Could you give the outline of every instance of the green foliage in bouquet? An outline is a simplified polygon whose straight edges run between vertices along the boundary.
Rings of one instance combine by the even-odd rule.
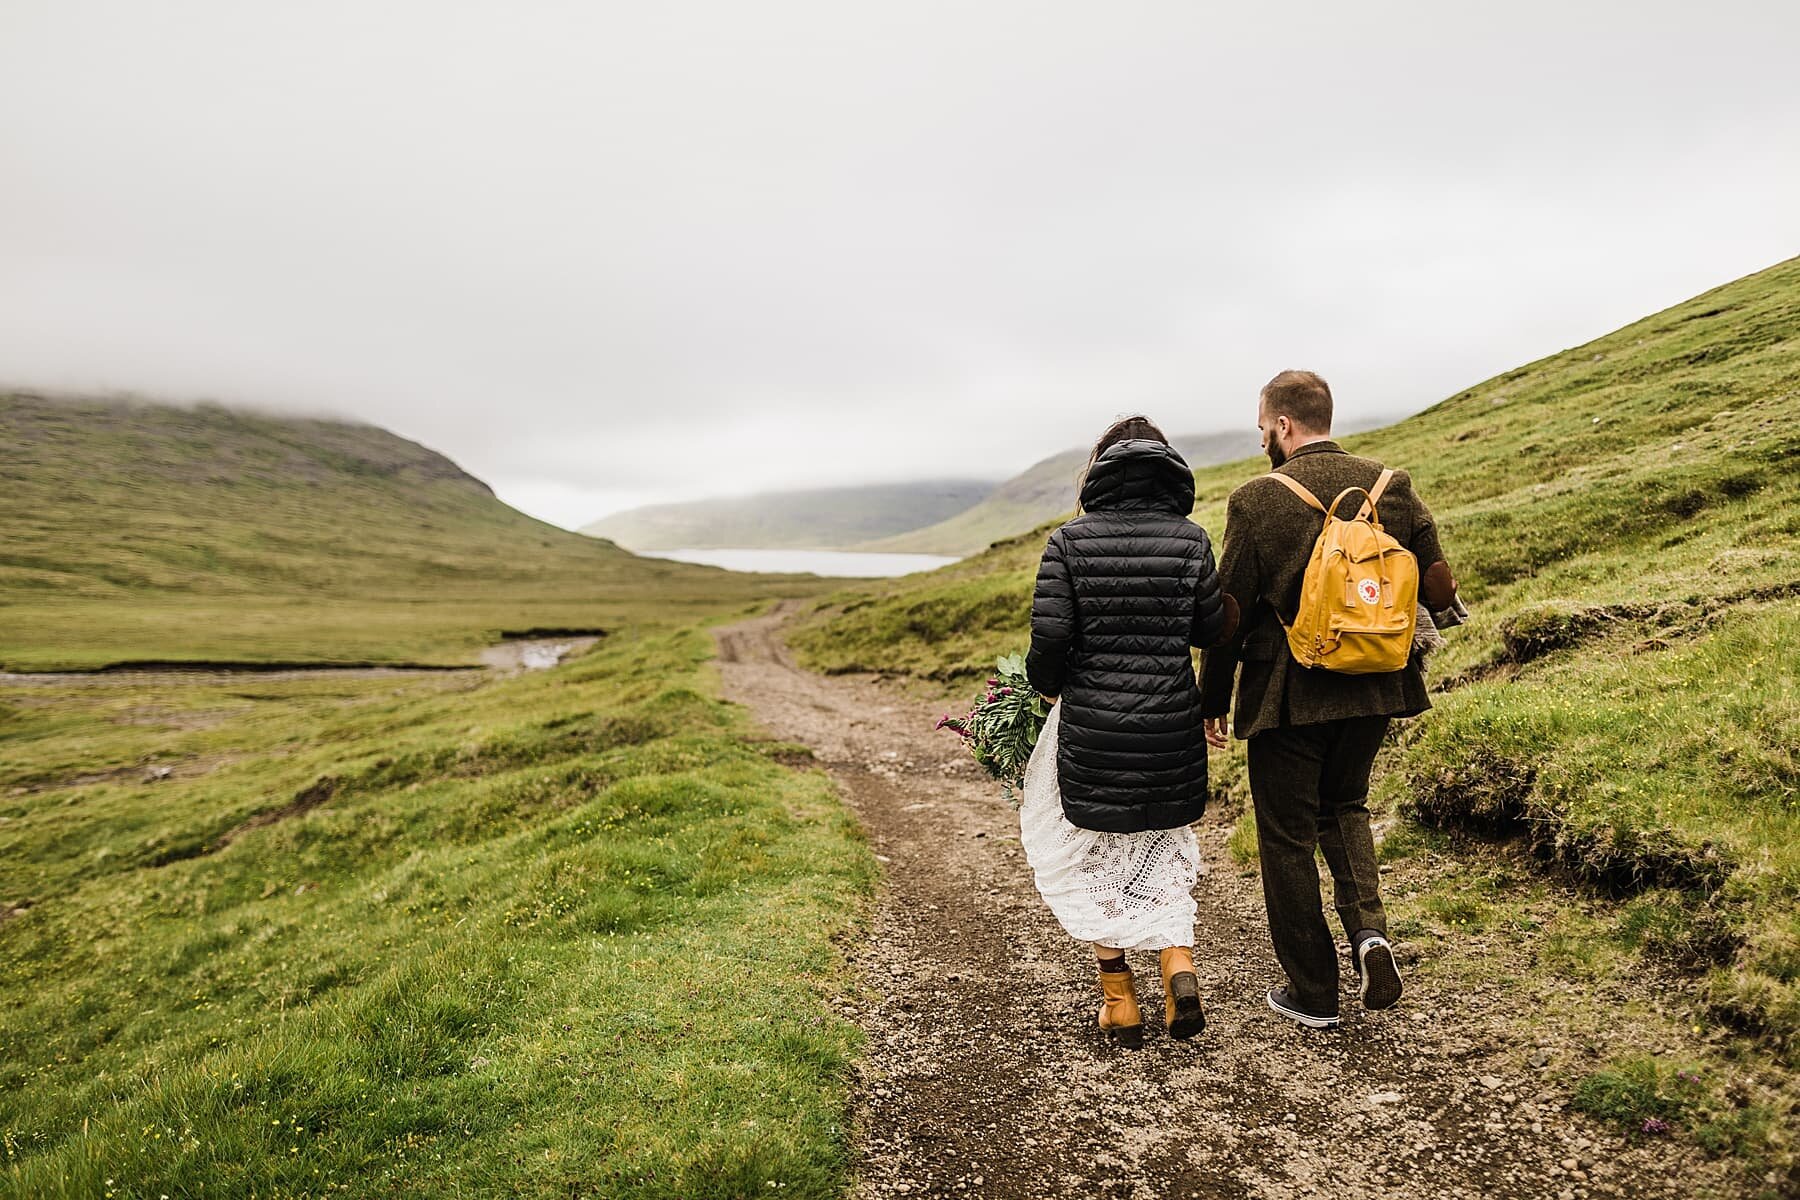
[[[1001,782],[1007,799],[1016,803],[1018,791],[1022,787],[1026,766],[1049,713],[1048,704],[1026,679],[1023,655],[1015,654],[1000,657],[996,665],[996,674],[988,679],[986,694],[976,697],[971,710],[965,717],[942,716],[935,728],[952,730],[962,737],[978,763],[992,776]]]

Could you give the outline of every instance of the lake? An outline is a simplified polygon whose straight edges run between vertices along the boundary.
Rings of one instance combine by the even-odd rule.
[[[931,555],[854,552],[849,551],[728,548],[724,549],[678,549],[637,552],[643,555],[746,572],[811,574],[842,577],[888,577],[935,569],[958,560],[953,557]]]

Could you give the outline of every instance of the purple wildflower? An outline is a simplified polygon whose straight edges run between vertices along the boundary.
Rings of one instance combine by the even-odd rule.
[[[1010,687],[1001,687],[997,694],[1001,696],[1009,696],[1014,693],[1014,689]]]
[[[1650,1117],[1643,1122],[1642,1131],[1647,1134],[1654,1135],[1660,1135],[1667,1134],[1671,1127],[1667,1122],[1655,1117]]]
[[[940,717],[933,730],[941,730],[947,726],[952,724],[953,718],[946,714]]]

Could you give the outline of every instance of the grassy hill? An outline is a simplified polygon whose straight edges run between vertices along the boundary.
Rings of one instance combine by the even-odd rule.
[[[1080,475],[1086,463],[1090,448],[1075,448],[1042,460],[1020,474],[1001,483],[979,502],[942,520],[887,537],[870,540],[853,548],[870,551],[962,555],[974,554],[994,542],[1035,527],[1074,507]],[[1217,434],[1174,436],[1174,443],[1191,465],[1206,465],[1234,459],[1258,450],[1255,433],[1221,433]]]
[[[644,507],[605,517],[581,531],[638,551],[690,548],[836,549],[928,525],[979,503],[994,489],[992,482],[945,480],[787,491]]]
[[[501,631],[540,627],[605,627],[643,596],[655,594],[668,617],[715,610],[721,601],[747,603],[775,592],[803,594],[819,585],[807,579],[753,580],[706,568],[636,558],[615,546],[555,528],[501,504],[487,487],[442,456],[375,427],[338,421],[285,418],[224,409],[96,400],[61,400],[16,394],[0,396],[0,485],[5,497],[4,541],[0,541],[0,666],[15,669],[94,666],[126,659],[464,662]]]
[[[1596,340],[1490,379],[1390,428],[1346,439],[1349,448],[1410,469],[1435,513],[1475,618],[1435,663],[1436,709],[1398,734],[1384,761],[1381,805],[1402,818],[1385,851],[1393,860],[1461,848],[1455,869],[1423,868],[1417,897],[1395,897],[1403,925],[1453,969],[1480,970],[1479,959],[1462,953],[1472,937],[1534,938],[1547,981],[1510,981],[1504,986],[1569,986],[1572,1007],[1667,975],[1670,992],[1629,1017],[1668,1034],[1656,1053],[1691,1055],[1704,1069],[1715,1117],[1687,1124],[1701,1140],[1794,1164],[1795,1068],[1800,1036],[1800,258],[1722,287]],[[795,640],[806,660],[826,670],[881,670],[954,685],[985,674],[997,653],[1021,646],[1043,528],[934,573],[839,594]],[[1575,1098],[1624,1118],[1653,1116],[1676,1095],[1655,1058],[1594,1066]],[[1493,882],[1496,844],[1604,903],[1565,897],[1544,908]],[[1248,460],[1198,472],[1197,519],[1218,534],[1228,491],[1265,465]],[[1228,793],[1242,797],[1241,747],[1219,769]]]

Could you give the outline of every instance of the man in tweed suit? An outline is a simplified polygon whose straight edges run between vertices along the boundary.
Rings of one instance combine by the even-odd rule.
[[[1260,476],[1238,487],[1229,498],[1220,571],[1221,587],[1243,613],[1237,636],[1203,656],[1201,708],[1209,744],[1225,747],[1234,681],[1237,693],[1235,733],[1248,741],[1248,762],[1270,934],[1288,984],[1268,993],[1271,1009],[1313,1028],[1339,1023],[1337,951],[1322,911],[1315,851],[1323,851],[1333,879],[1335,905],[1350,943],[1365,1008],[1386,1008],[1397,1002],[1403,989],[1387,933],[1366,799],[1373,760],[1392,719],[1419,714],[1430,706],[1417,660],[1390,674],[1347,675],[1299,665],[1288,650],[1283,624],[1296,617],[1304,572],[1325,518],[1279,481]],[[1271,464],[1327,504],[1347,487],[1373,488],[1384,467],[1379,462],[1349,454],[1330,439],[1333,401],[1326,381],[1310,372],[1286,371],[1272,379],[1261,392],[1258,423]],[[1396,471],[1377,505],[1380,522],[1419,561],[1422,603],[1432,611],[1450,606],[1456,588],[1442,554],[1434,521],[1404,471]],[[1360,494],[1344,500],[1343,517],[1363,501]]]

